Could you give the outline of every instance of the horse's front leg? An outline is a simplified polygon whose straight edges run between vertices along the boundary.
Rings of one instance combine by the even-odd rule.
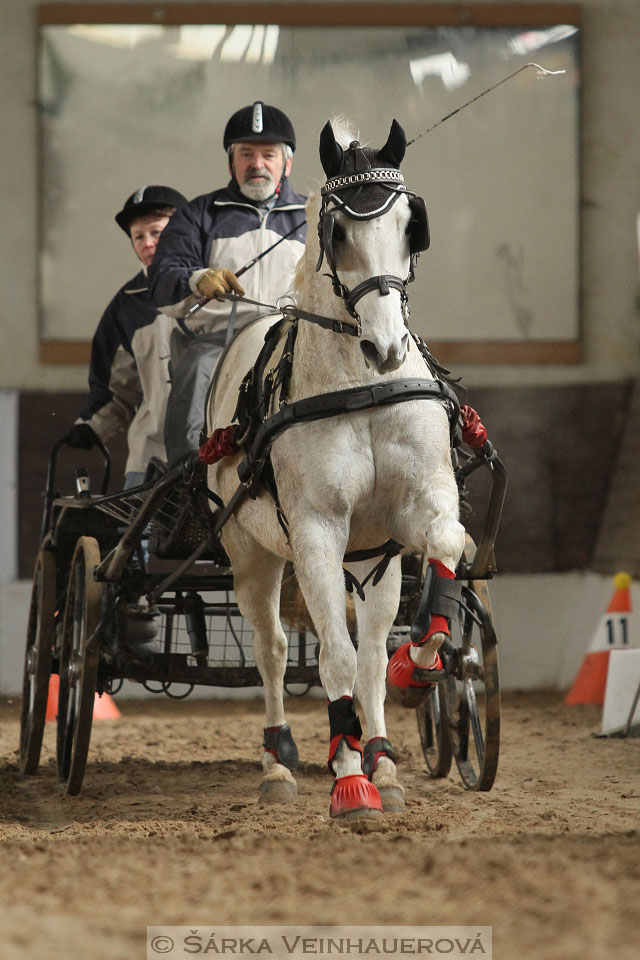
[[[236,600],[243,615],[254,628],[252,645],[256,663],[264,686],[265,714],[265,726],[263,734],[263,777],[260,787],[260,797],[263,802],[290,801],[296,796],[297,788],[293,774],[298,764],[298,751],[285,718],[283,694],[288,645],[280,620],[280,589],[284,560],[266,550],[231,520],[229,525],[231,536],[225,537],[224,542],[232,564]]]
[[[401,585],[401,559],[397,556],[390,563],[381,580],[374,587],[371,581],[365,587],[365,601],[355,595],[355,603],[358,626],[358,638],[356,695],[363,710],[367,728],[367,741],[364,748],[363,768],[365,773],[378,789],[385,812],[398,812],[404,810],[403,788],[397,778],[394,750],[387,736],[384,706],[386,669],[388,660],[387,639],[398,610]],[[370,560],[357,563],[348,564],[348,568],[360,582],[365,579],[375,561]]]
[[[296,575],[315,626],[320,646],[319,673],[328,701],[330,736],[328,765],[335,778],[331,794],[330,816],[346,818],[376,816],[382,813],[382,803],[377,789],[362,771],[361,727],[355,709],[353,698],[357,666],[356,652],[347,628],[344,574],[342,563],[347,540],[346,522],[327,521],[325,517],[314,522],[307,519],[302,523],[292,524],[292,545]]]
[[[387,690],[392,697],[407,706],[415,706],[433,687],[433,671],[443,670],[438,650],[450,632],[449,624],[457,609],[457,600],[460,594],[460,585],[455,583],[456,568],[464,547],[465,531],[458,519],[459,504],[457,487],[451,471],[443,471],[432,480],[427,498],[426,523],[421,537],[417,537],[417,545],[428,557],[425,586],[429,599],[425,620],[420,629],[418,622],[412,625],[411,642],[402,645],[392,656],[387,669]],[[408,537],[400,542],[416,543],[416,538]]]

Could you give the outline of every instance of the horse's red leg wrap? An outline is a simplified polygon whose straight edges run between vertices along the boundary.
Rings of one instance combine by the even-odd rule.
[[[434,634],[439,633],[449,636],[449,618],[442,613],[426,611],[431,614],[424,634],[419,640],[404,644],[394,652],[387,666],[387,691],[391,697],[407,706],[415,706],[422,695],[437,682],[437,674],[444,669],[439,655],[436,651],[434,663],[427,668],[419,667],[412,659],[410,655],[411,648],[418,648],[426,643]],[[438,594],[437,585],[438,580],[455,580],[455,574],[438,560],[430,559],[429,564],[435,574],[435,589],[432,595],[437,598]]]
[[[336,778],[332,787],[330,813],[331,817],[353,816],[357,814],[372,815],[382,811],[382,804],[377,788],[370,783],[366,775],[361,773]],[[335,774],[334,761],[342,744],[361,755],[360,738],[362,734],[361,726],[355,711],[352,697],[346,696],[328,703],[330,726],[329,771]]]
[[[431,613],[431,621],[424,636],[419,640],[414,643],[419,646],[423,644],[435,633],[443,633],[449,637],[449,621],[446,617],[437,613]],[[430,558],[428,562],[430,566],[435,568],[436,578],[440,578],[448,580],[455,580],[455,572],[450,570],[442,563],[436,559]]]
[[[360,740],[362,729],[354,708],[353,697],[345,696],[337,700],[328,702],[328,707],[330,726],[330,743],[328,763],[329,772],[335,774],[333,762],[343,741],[348,748],[362,755]]]

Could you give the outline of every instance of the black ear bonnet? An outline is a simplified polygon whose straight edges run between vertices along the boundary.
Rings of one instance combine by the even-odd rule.
[[[430,241],[427,212],[424,200],[406,189],[403,176],[399,168],[406,150],[406,136],[400,124],[394,118],[386,145],[379,150],[362,146],[355,140],[344,150],[337,142],[329,121],[320,134],[319,154],[328,182],[321,188],[322,206],[318,228],[321,248],[325,253],[332,270],[334,266],[332,243],[334,224],[333,211],[337,208],[353,220],[369,220],[382,215],[390,209],[402,193],[407,196],[412,214],[408,232],[411,256],[428,249]]]

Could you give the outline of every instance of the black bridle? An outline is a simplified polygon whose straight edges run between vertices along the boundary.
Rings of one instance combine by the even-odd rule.
[[[401,301],[401,306],[404,322],[408,326],[409,315],[407,285],[412,281],[419,251],[411,251],[409,275],[404,279],[388,274],[369,277],[350,290],[338,276],[333,249],[335,226],[335,211],[340,210],[352,220],[372,219],[384,215],[401,193],[419,201],[417,195],[407,190],[400,170],[392,168],[372,168],[363,172],[330,178],[321,190],[322,201],[318,222],[318,231],[320,250],[316,271],[320,270],[325,257],[330,271],[327,275],[331,280],[334,294],[344,301],[348,313],[355,321],[360,332],[360,317],[356,309],[357,302],[368,293],[378,291],[381,296],[389,295],[391,289],[399,290]],[[357,187],[364,191],[375,185],[381,185],[387,193],[386,199],[378,209],[361,213],[342,199],[341,192]]]

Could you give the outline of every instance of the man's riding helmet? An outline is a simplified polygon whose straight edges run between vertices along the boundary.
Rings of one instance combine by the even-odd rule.
[[[240,109],[231,116],[225,128],[223,143],[226,151],[235,143],[252,142],[285,143],[294,153],[296,146],[296,140],[293,126],[286,114],[277,108],[258,101],[251,105]]]
[[[130,236],[130,225],[136,218],[155,213],[160,215],[174,212],[177,207],[186,202],[186,197],[177,191],[169,187],[156,185],[142,187],[135,191],[126,201],[121,211],[115,215],[116,223]]]

